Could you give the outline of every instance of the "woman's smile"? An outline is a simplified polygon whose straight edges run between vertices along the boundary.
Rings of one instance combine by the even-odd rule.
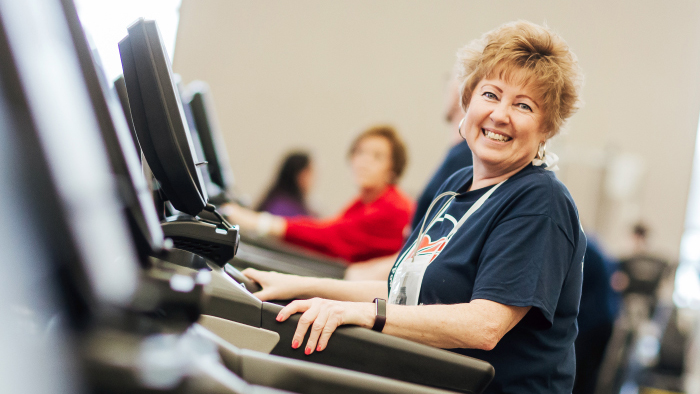
[[[492,129],[482,128],[481,130],[483,135],[491,140],[504,143],[508,142],[512,140],[512,137],[509,136],[505,133]]]

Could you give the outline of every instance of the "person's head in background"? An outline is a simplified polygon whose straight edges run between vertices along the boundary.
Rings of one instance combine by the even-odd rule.
[[[314,179],[314,168],[309,154],[302,151],[295,151],[286,156],[281,165],[277,177],[267,193],[257,208],[260,211],[265,211],[282,216],[289,216],[308,215],[309,211],[306,207],[306,199],[313,185]]]
[[[461,104],[460,82],[456,76],[457,75],[452,75],[448,84],[445,105],[445,120],[450,126],[450,142],[453,146],[464,140],[462,136],[459,133],[459,125],[465,114]]]
[[[632,230],[633,244],[633,253],[643,253],[648,251],[648,238],[649,230],[646,224],[639,222],[634,225]]]
[[[379,125],[370,128],[361,133],[352,143],[348,153],[355,184],[360,189],[361,201],[370,202],[377,198],[386,188],[397,183],[405,168],[407,161],[407,150],[402,139],[393,127],[385,125]]]

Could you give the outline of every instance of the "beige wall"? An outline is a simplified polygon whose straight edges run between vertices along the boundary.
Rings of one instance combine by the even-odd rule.
[[[210,82],[239,188],[257,200],[270,180],[283,153],[296,146],[312,150],[319,170],[316,192],[325,213],[337,212],[354,194],[344,155],[353,136],[375,122],[392,122],[405,135],[411,154],[411,163],[401,184],[407,192],[417,195],[448,147],[448,132],[443,120],[444,83],[453,63],[455,50],[473,38],[503,22],[520,19],[547,24],[561,33],[577,54],[586,75],[585,106],[571,121],[569,134],[555,143],[567,171],[561,174],[577,201],[585,224],[599,232],[608,248],[618,254],[625,251],[623,239],[629,222],[641,218],[654,228],[654,247],[676,257],[682,231],[700,103],[700,3],[689,1],[665,3],[654,1],[596,1],[576,2],[526,1],[479,2],[475,1],[277,1],[183,0],[173,68],[188,82],[197,78]],[[638,196],[628,201],[611,201],[598,191],[605,171],[595,168],[598,160],[584,165],[580,158],[602,153],[602,158],[621,153],[640,158],[646,169]]]

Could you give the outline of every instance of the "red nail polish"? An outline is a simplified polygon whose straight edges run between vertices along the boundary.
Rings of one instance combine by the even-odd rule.
[[[320,352],[322,350],[320,345],[318,345],[316,349],[316,351]]]
[[[305,350],[305,354],[308,355],[310,355],[312,351],[310,347],[309,349],[308,346]]]
[[[292,344],[292,348],[296,349],[300,346],[299,345],[298,341],[294,340]]]
[[[278,315],[276,318],[276,319],[278,322],[281,321],[281,315]]]

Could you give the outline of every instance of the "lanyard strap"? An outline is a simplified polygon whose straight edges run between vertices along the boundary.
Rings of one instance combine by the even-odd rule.
[[[434,224],[442,213],[445,212],[451,203],[459,194],[454,192],[444,192],[433,200],[424,217],[418,236],[414,242],[413,250],[409,256],[413,260],[418,250],[421,240]],[[493,193],[496,189],[504,183],[507,179],[497,184],[481,196],[470,208],[455,225],[451,232],[447,236],[448,241],[453,236],[472,214],[478,210]],[[428,228],[424,230],[425,221],[436,202],[443,197],[449,195],[450,199],[443,205],[428,226]]]
[[[446,236],[448,240],[453,236],[472,214],[478,210],[493,193],[496,189],[504,183],[507,179],[497,184],[481,196],[470,208],[454,227],[452,231]]]

